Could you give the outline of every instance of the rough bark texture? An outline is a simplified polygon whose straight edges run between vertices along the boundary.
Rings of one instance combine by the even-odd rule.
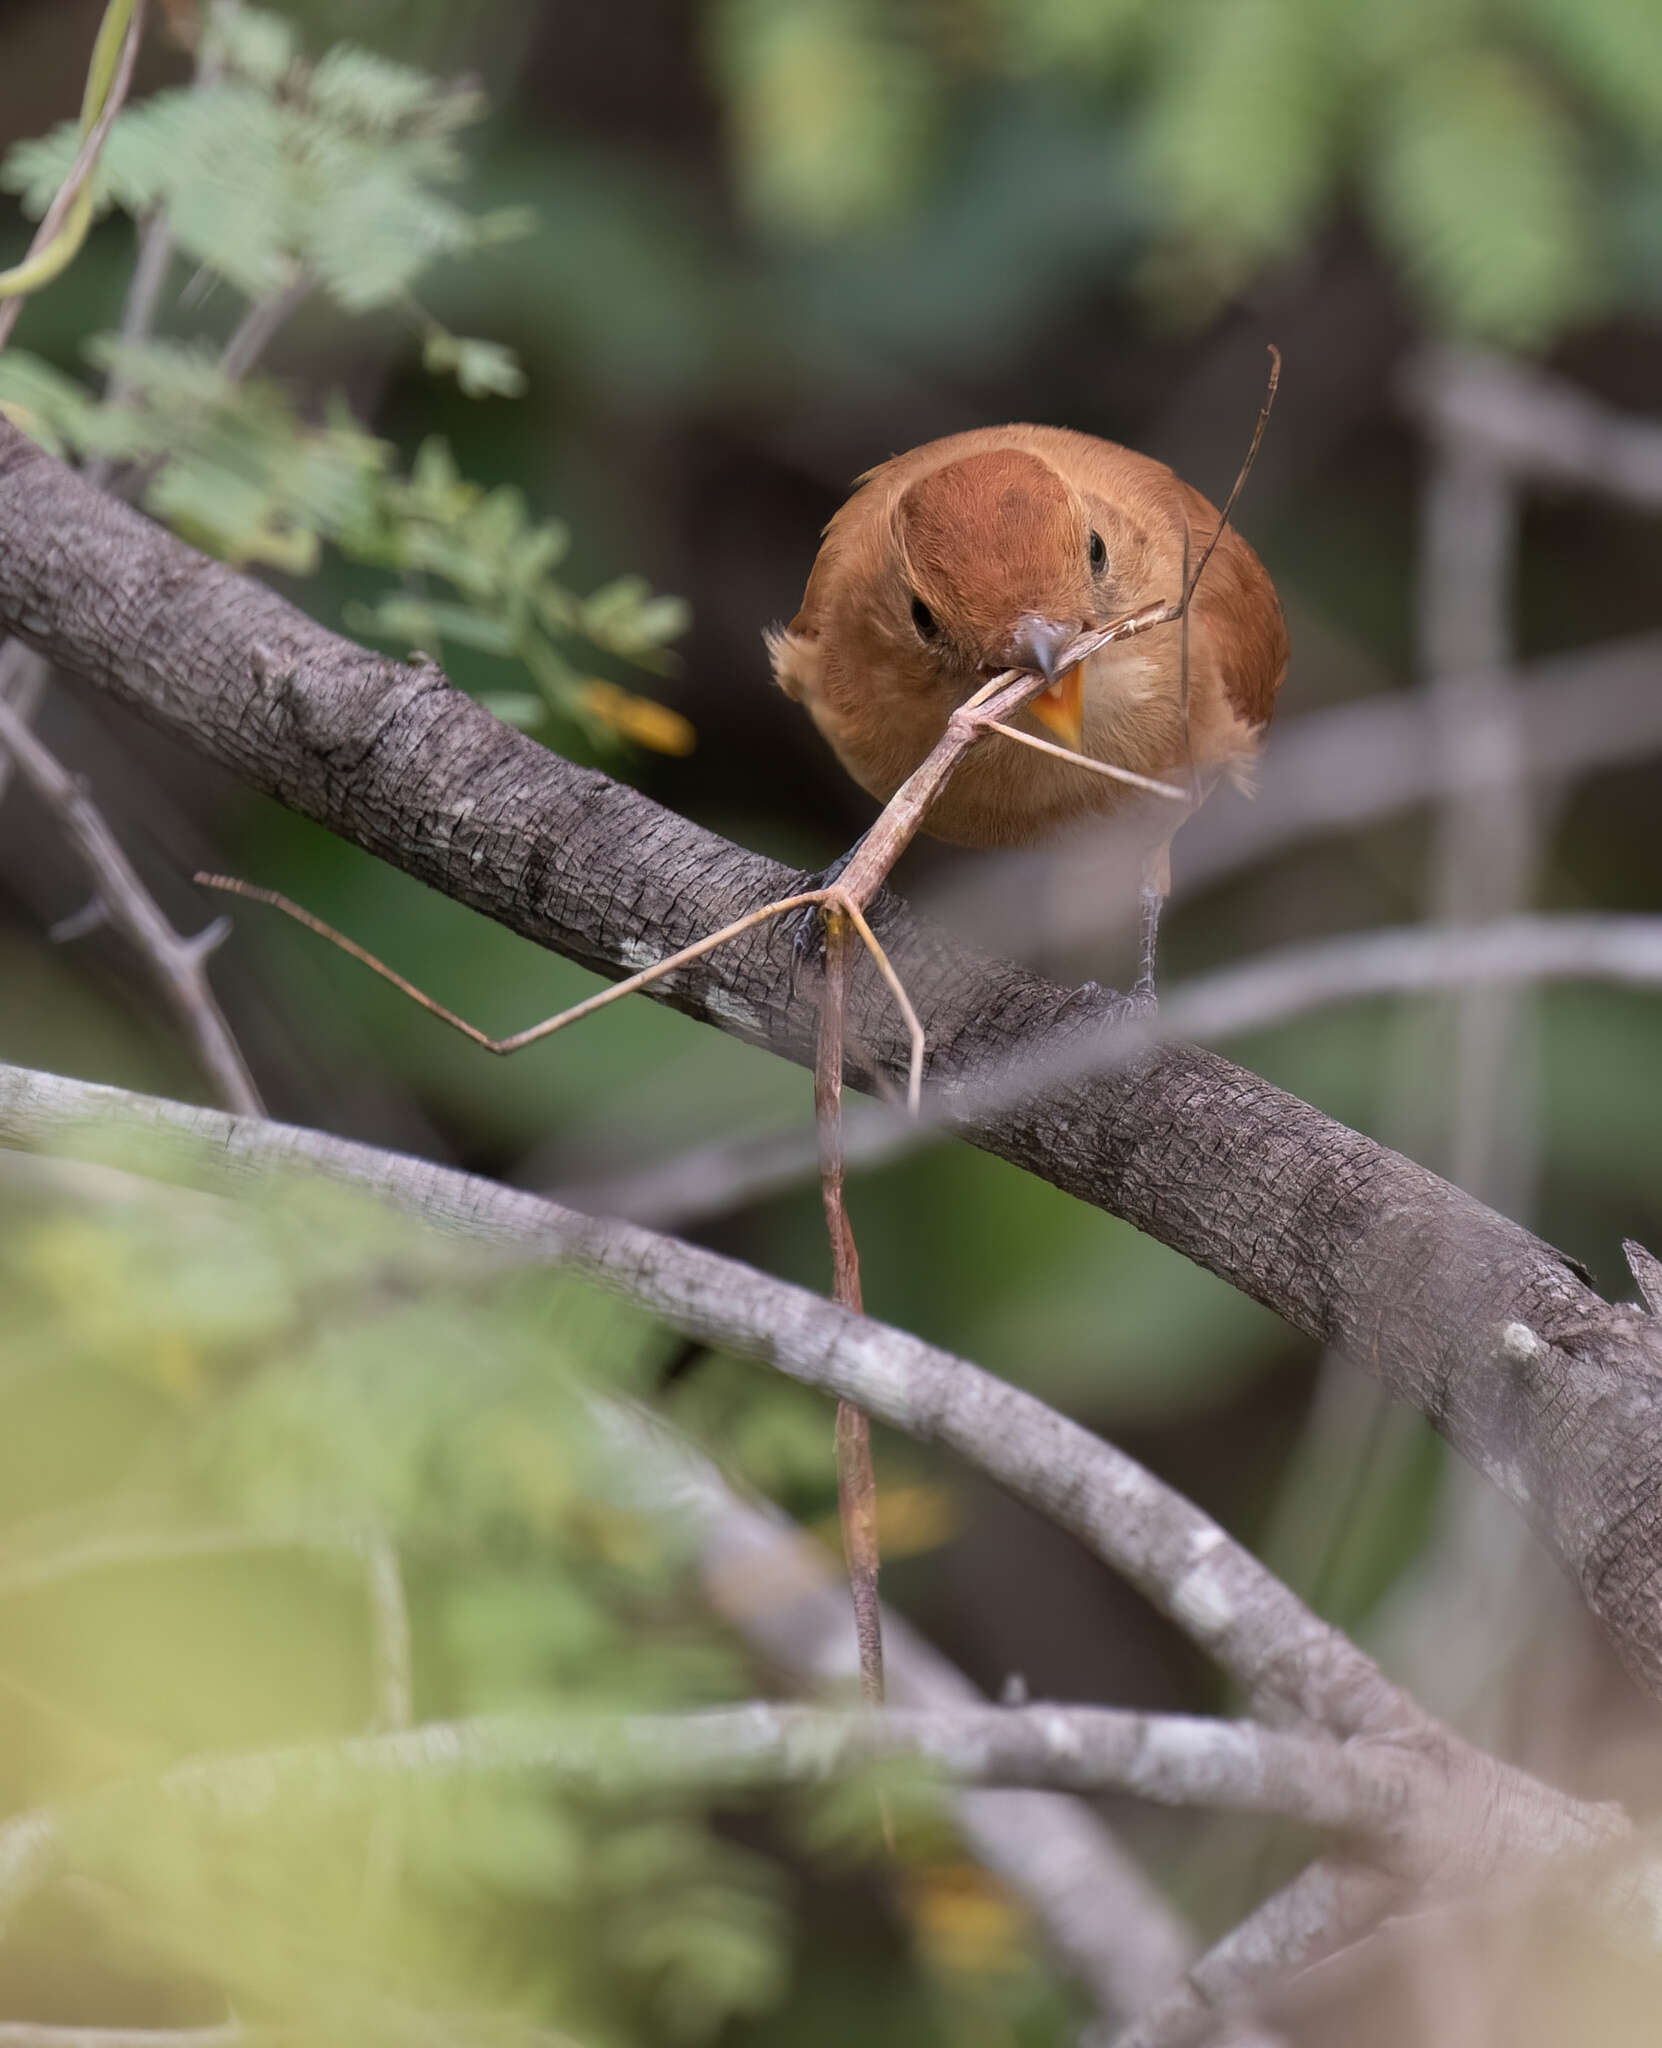
[[[1551,1248],[1422,1169],[1214,1055],[1170,1045],[1119,1072],[1050,1089],[1015,1110],[961,1119],[962,1134],[1179,1249],[1319,1339],[1342,1344],[1529,1513],[1645,1685],[1662,1696],[1662,1338],[1638,1311],[1606,1305]],[[790,876],[594,771],[577,768],[498,723],[430,667],[409,668],[333,635],[251,580],[202,557],[126,507],[102,498],[0,420],[0,625],[273,796],[441,890],[607,976],[634,970],[786,891]],[[899,964],[929,1037],[929,1080],[950,1101],[1019,1057],[1038,1057],[1093,1021],[1092,1009],[1032,973],[954,949],[885,900],[873,920]],[[812,1057],[814,990],[790,991],[787,934],[766,927],[659,985],[660,1000],[803,1063]],[[905,1074],[905,1045],[882,985],[862,969],[850,989],[854,1085]]]

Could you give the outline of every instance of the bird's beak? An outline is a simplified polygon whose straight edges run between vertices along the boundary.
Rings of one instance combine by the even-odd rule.
[[[1076,663],[1063,672],[1052,686],[1035,699],[1030,707],[1034,714],[1056,734],[1070,750],[1081,753],[1083,745],[1083,663]]]
[[[1010,647],[1011,665],[1043,675],[1051,686],[1032,701],[1030,708],[1072,751],[1081,751],[1083,739],[1083,665],[1078,662],[1059,672],[1058,659],[1076,636],[1078,628],[1047,618],[1031,615],[1022,619]]]

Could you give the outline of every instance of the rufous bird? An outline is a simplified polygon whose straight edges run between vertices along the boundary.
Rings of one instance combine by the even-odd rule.
[[[1066,653],[1081,632],[1181,596],[1186,564],[1197,564],[1220,526],[1217,509],[1161,462],[1081,432],[1026,424],[977,429],[925,444],[869,470],[826,528],[798,615],[766,636],[776,682],[804,705],[852,778],[885,802],[940,739],[950,714],[995,674],[1013,668],[1044,676],[1051,686],[1019,718],[1024,730],[1047,730],[1073,751],[1202,796],[1223,775],[1243,780],[1261,744],[1288,661],[1287,631],[1274,587],[1254,551],[1232,528],[1225,531],[1191,599],[1185,662],[1183,626],[1174,621],[1066,666]],[[1169,836],[1188,809],[994,735],[964,757],[925,823],[930,835],[975,848],[1029,843],[1070,822],[1135,804],[1167,814],[1150,817],[1144,893],[1144,959],[1139,991],[1151,993],[1153,934],[1167,881]]]

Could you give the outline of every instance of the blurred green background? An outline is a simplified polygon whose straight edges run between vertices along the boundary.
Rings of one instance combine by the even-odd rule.
[[[503,227],[364,309],[335,286],[308,297],[261,365],[287,405],[272,433],[339,431],[350,414],[401,474],[441,435],[462,478],[523,493],[523,521],[568,529],[560,589],[585,595],[636,573],[690,612],[625,591],[588,667],[555,635],[553,695],[486,626],[432,613],[433,592],[353,523],[298,500],[233,547],[210,482],[180,517],[334,625],[432,640],[457,680],[707,826],[808,869],[843,849],[872,815],[796,709],[768,686],[760,631],[794,611],[820,530],[856,473],[902,447],[990,420],[1052,420],[1145,448],[1221,499],[1251,430],[1270,340],[1286,360],[1279,407],[1240,518],[1282,591],[1295,651],[1280,717],[1413,685],[1425,443],[1401,400],[1402,372],[1427,341],[1455,340],[1536,358],[1614,406],[1662,416],[1662,12],[1649,0],[1451,0],[1372,7],[1327,0],[614,0],[606,7],[535,0],[297,4],[280,10],[313,56],[342,38],[484,94],[450,201]],[[1272,1317],[1134,1232],[983,1156],[946,1145],[853,1182],[869,1310],[1030,1386],[1171,1476],[1347,1625],[1362,1626],[1434,1527],[1441,1460],[1429,1438],[1399,1430],[1387,1453],[1325,1468],[1305,1429],[1319,1361]],[[803,1074],[639,1000],[506,1063],[490,1060],[306,937],[248,908],[213,977],[274,1114],[554,1189],[585,1187],[705,1144],[808,1125]],[[287,890],[489,1030],[515,1029],[585,993],[591,980],[245,793],[67,684],[51,693],[39,729],[91,785],[160,899],[185,927],[209,915],[187,880],[203,864]],[[1036,1694],[1165,1705],[1218,1703],[1191,1654],[1063,1537],[912,1446],[881,1445],[882,1477],[948,1504],[888,1574],[894,1597],[984,1684],[1019,1670]],[[1571,987],[1532,999],[1497,1114],[1536,1143],[1513,1206],[1621,1293],[1620,1237],[1662,1240],[1662,1007],[1644,995]],[[202,1089],[136,965],[107,932],[54,946],[45,931],[81,906],[84,881],[23,791],[0,804],[0,1056],[196,1100]],[[1432,834],[1420,813],[1325,839],[1179,901],[1165,933],[1168,982],[1288,941],[1425,915]],[[1436,1157],[1448,1028],[1437,1006],[1354,1003],[1224,1050],[1355,1126]],[[1516,648],[1523,659],[1655,626],[1662,551],[1657,521],[1564,493],[1526,500],[1515,575]],[[1654,910],[1662,893],[1659,763],[1644,757],[1579,780],[1555,809],[1532,899],[1550,906]],[[810,1522],[832,1510],[829,1412],[713,1360],[666,1389],[662,1404]],[[0,145],[73,116],[100,7],[77,0],[14,0],[0,14]],[[87,338],[116,328],[135,253],[134,221],[110,211],[67,277],[26,306],[11,352],[96,387]],[[810,1184],[698,1220],[702,1239],[812,1286],[828,1280],[817,1192]],[[893,1926],[839,1894],[840,1935],[873,1976],[868,2039],[973,2038],[893,1988]],[[642,748],[572,706],[593,675],[671,707],[697,734],[691,752]],[[1257,1852],[1237,1842],[1223,1879],[1199,1829],[1133,1818],[1180,1889],[1217,1912]],[[245,310],[234,282],[177,260],[157,332],[218,342]],[[920,900],[949,889],[967,938],[979,936],[972,860],[920,846],[899,879]],[[811,1953],[742,2039],[807,2041],[816,1963]],[[433,356],[434,327],[511,349],[524,381],[482,356],[472,396]],[[1128,963],[1110,905],[1099,949],[1029,947],[1039,964],[1114,981]],[[182,86],[191,58],[154,28],[138,93]],[[0,263],[22,254],[30,224],[10,200],[0,215]],[[54,385],[66,445],[94,446]],[[276,545],[315,530],[315,564]]]

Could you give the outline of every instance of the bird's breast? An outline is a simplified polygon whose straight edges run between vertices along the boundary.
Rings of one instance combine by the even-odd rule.
[[[1085,663],[1083,698],[1083,751],[1096,759],[1148,776],[1160,776],[1186,766],[1185,697],[1181,678],[1164,655],[1135,641],[1102,649]]]

